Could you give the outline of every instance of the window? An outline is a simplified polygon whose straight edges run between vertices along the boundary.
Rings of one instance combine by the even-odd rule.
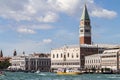
[[[62,52],[61,54],[61,59],[62,57]]]
[[[55,55],[53,53],[53,58],[55,58]]]
[[[83,32],[83,30],[80,30],[80,32]]]
[[[72,58],[74,58],[73,54],[72,53]]]
[[[69,57],[69,52],[67,56]]]
[[[57,57],[58,59],[58,55],[57,53]]]
[[[77,52],[76,58],[78,58],[78,54]]]
[[[66,55],[64,55],[64,62],[66,59]]]
[[[85,32],[89,32],[91,31],[86,29]]]
[[[66,58],[66,55],[64,55],[64,58]]]
[[[89,22],[85,22],[85,25],[89,25],[90,23]]]

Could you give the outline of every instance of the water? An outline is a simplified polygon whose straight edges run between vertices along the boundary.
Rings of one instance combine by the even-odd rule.
[[[38,74],[34,73],[30,73],[16,72],[6,72],[6,76],[0,76],[0,80],[120,80],[120,74],[88,74],[76,75],[72,75],[62,76],[64,75],[60,76],[62,75],[57,75],[54,73],[40,73]]]

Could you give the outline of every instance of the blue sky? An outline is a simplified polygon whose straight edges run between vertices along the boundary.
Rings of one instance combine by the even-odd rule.
[[[79,43],[79,28],[80,18],[85,1],[83,0],[0,0],[0,49],[4,51],[3,52],[5,56],[10,56],[12,55],[14,50],[16,49],[18,54],[21,54],[24,50],[26,54],[30,54],[34,52],[50,52],[51,48],[55,48],[60,47],[66,44],[69,45],[78,45]],[[120,44],[120,33],[119,29],[120,21],[119,23],[120,19],[119,13],[120,14],[119,6],[120,0],[109,0],[109,3],[108,0],[86,0],[86,2],[89,13],[91,19],[92,33],[92,40],[94,43],[113,44]]]

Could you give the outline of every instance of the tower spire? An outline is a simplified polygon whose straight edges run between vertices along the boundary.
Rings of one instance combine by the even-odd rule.
[[[83,12],[81,18],[81,20],[90,20],[87,8],[86,3],[84,6]]]
[[[87,8],[86,4],[85,3],[82,14],[80,21],[80,35],[79,33],[80,40],[80,44],[91,44],[91,29],[90,20]]]

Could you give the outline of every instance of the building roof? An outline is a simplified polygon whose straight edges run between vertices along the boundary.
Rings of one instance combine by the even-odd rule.
[[[120,49],[109,49],[111,50],[106,50],[102,53],[105,54],[116,53],[120,51]]]
[[[32,53],[34,54],[29,54],[28,58],[29,57],[33,57],[38,58],[49,58],[51,56],[50,53]]]
[[[81,20],[90,20],[89,16],[86,5],[84,5],[83,14],[82,12]]]
[[[66,45],[59,48],[51,49],[54,50],[58,50],[66,48],[81,48],[79,47],[84,48],[104,48],[109,49],[120,48],[120,45],[116,45],[108,44],[82,44],[78,45]]]
[[[95,54],[91,55],[85,56],[86,58],[89,57],[100,57],[102,55],[100,54]]]
[[[67,48],[69,49],[72,48],[79,48],[79,45],[65,45],[59,48],[55,48],[51,50],[59,50]]]

